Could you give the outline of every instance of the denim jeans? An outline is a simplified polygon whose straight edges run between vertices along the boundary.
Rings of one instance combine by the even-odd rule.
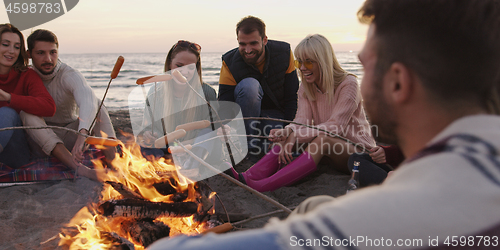
[[[264,93],[260,84],[259,81],[254,78],[245,78],[236,85],[234,94],[235,96],[235,102],[240,106],[243,117],[266,117],[282,119],[284,118],[284,113],[278,110],[268,110],[266,109],[262,110],[261,104]],[[263,120],[245,120],[246,135],[256,135],[265,136],[269,135],[270,130],[276,128],[282,128],[284,123],[280,122]],[[249,152],[255,152],[259,153],[263,150],[267,150],[268,141],[250,137],[247,139]]]
[[[349,157],[348,162],[348,167],[351,173],[354,165],[354,161],[359,162],[359,182],[360,187],[365,187],[367,186],[379,184],[383,182],[387,176],[388,172],[393,170],[392,167],[386,164],[377,163],[373,161],[369,154],[364,153],[360,154],[354,153]]]
[[[17,168],[29,163],[30,159],[30,153],[24,131],[25,130],[17,129],[15,130],[8,130],[0,132],[0,162],[1,162],[13,168]],[[0,107],[0,128],[23,126],[21,120],[19,116],[15,110],[9,107]]]
[[[176,249],[209,250],[222,249],[256,250],[254,249],[263,250],[281,250],[286,248],[279,244],[279,239],[277,234],[268,232],[262,229],[254,229],[245,231],[235,232],[224,234],[217,234],[211,233],[201,236],[178,236],[171,238],[164,238],[157,241],[147,248],[149,250]]]

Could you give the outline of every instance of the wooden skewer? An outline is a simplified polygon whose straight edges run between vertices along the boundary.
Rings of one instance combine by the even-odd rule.
[[[223,177],[237,185],[252,193],[266,201],[267,201],[272,204],[283,210],[283,211],[287,213],[291,213],[292,211],[288,208],[280,203],[263,194],[256,190],[248,186],[233,178],[210,165],[197,156],[192,152],[188,150],[187,151],[185,147],[180,141],[176,140],[179,146],[183,147],[186,151],[186,153],[190,155],[192,157],[197,161],[215,173]]]
[[[112,80],[116,78],[124,62],[124,58],[123,56],[119,56],[115,64],[110,76],[111,78],[109,82],[105,92],[98,109],[96,115],[89,128],[88,132],[91,133],[92,130],[99,115],[103,104],[110,86]]]

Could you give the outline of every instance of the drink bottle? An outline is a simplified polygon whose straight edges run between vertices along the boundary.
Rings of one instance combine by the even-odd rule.
[[[356,190],[359,186],[359,168],[360,162],[356,161],[354,161],[354,166],[352,170],[352,174],[350,180],[348,181],[348,185],[346,193],[352,192],[352,191]]]

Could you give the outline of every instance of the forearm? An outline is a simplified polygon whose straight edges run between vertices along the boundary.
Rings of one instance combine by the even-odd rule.
[[[16,110],[20,111],[24,111],[31,114],[38,116],[45,117],[50,117],[54,115],[56,109],[55,104],[51,96],[47,92],[47,96],[26,96],[11,94],[10,101],[9,99],[10,104],[9,106]]]

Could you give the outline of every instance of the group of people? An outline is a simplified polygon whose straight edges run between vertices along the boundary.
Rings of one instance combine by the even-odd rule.
[[[283,221],[274,218],[263,228],[217,235],[181,236],[159,240],[147,249],[262,249],[329,248],[333,249],[404,248],[412,249],[447,248],[482,249],[486,247],[498,247],[500,227],[500,129],[499,106],[500,58],[500,0],[406,0],[366,0],[358,13],[359,21],[369,25],[367,38],[359,57],[365,73],[359,90],[355,77],[339,67],[328,41],[319,35],[308,36],[295,48],[296,66],[300,70],[301,85],[297,88],[292,65],[293,58],[286,44],[268,40],[262,30],[237,26],[239,48],[224,54],[218,98],[239,102],[245,117],[269,116],[290,118],[293,113],[295,123],[269,130],[269,139],[275,146],[256,164],[244,173],[232,172],[234,177],[261,191],[272,190],[292,182],[313,171],[322,158],[329,160],[335,168],[346,171],[350,162],[361,161],[374,176],[366,176],[365,183],[381,184],[363,188],[337,198],[322,196],[307,198]],[[328,135],[324,132],[349,131],[341,135],[369,154],[365,155],[348,153],[355,152],[353,144]],[[370,132],[370,126],[365,117],[365,110],[371,124],[377,127],[377,140],[389,146],[377,146]],[[305,149],[294,161],[290,153],[306,142]],[[246,125],[250,134],[263,123],[249,121]],[[386,177],[390,167],[382,166],[385,161],[398,165],[398,169]],[[299,125],[312,124],[323,131]],[[249,148],[260,146],[249,139]],[[297,99],[290,98],[296,91]]]
[[[0,162],[14,168],[19,168],[30,162],[33,157],[53,156],[68,167],[74,170],[80,175],[93,179],[98,179],[95,171],[82,163],[85,146],[85,135],[106,136],[112,138],[116,136],[109,115],[105,108],[99,109],[100,102],[81,73],[64,63],[58,59],[58,41],[55,34],[47,30],[40,29],[33,32],[27,39],[27,51],[23,35],[17,28],[10,24],[1,24],[0,29],[1,40],[0,87],[0,128],[9,128],[22,126],[37,127],[55,126],[73,129],[80,134],[61,129],[46,129],[8,130],[0,132]],[[103,150],[107,160],[114,159],[116,149],[111,146]],[[31,58],[32,65],[28,68],[28,58]],[[91,128],[93,121],[95,125]],[[99,112],[99,117],[95,118]]]
[[[292,183],[315,171],[321,159],[340,171],[348,172],[347,162],[350,155],[356,152],[369,152],[375,145],[363,107],[356,76],[343,70],[336,58],[331,44],[324,36],[317,34],[308,36],[295,47],[295,57],[288,43],[268,39],[265,32],[265,24],[260,18],[249,16],[242,19],[236,26],[236,33],[239,47],[229,51],[222,56],[218,101],[238,104],[245,119],[244,126],[248,138],[246,142],[249,156],[260,156],[270,148],[269,152],[258,162],[244,173],[238,173],[232,168],[230,172],[236,179],[259,191],[270,191]],[[174,75],[174,71],[178,71],[185,76],[190,87],[185,83],[180,82],[174,77],[166,83],[151,87],[145,99],[144,117],[140,133],[141,141],[150,142],[173,131],[179,125],[196,120],[205,119],[212,121],[220,118],[213,114],[206,118],[211,107],[199,109],[203,102],[216,100],[215,91],[201,80],[201,72],[200,44],[182,40],[173,45],[167,56],[165,67],[166,74]],[[221,151],[206,143],[191,149],[203,159],[220,156]],[[145,147],[142,153],[163,156],[167,150]],[[312,128],[302,126],[297,124],[311,124],[328,132],[341,135],[342,140]],[[294,161],[292,154],[298,150],[300,154]],[[270,140],[264,140],[253,136],[267,136]],[[221,116],[225,116],[228,111],[220,110]],[[299,88],[298,69],[302,83]],[[196,96],[196,92],[203,92],[203,95]],[[293,120],[293,125],[284,123]],[[183,139],[193,139],[193,135]],[[215,125],[212,130],[219,128]],[[196,163],[192,160],[189,165]]]
[[[270,191],[293,183],[316,170],[320,160],[340,171],[348,172],[356,161],[361,162],[360,177],[363,186],[377,184],[338,198],[323,196],[308,198],[284,221],[273,220],[266,228],[217,236],[211,235],[192,237],[183,236],[157,241],[149,249],[285,249],[301,246],[316,248],[328,247],[365,248],[382,244],[418,248],[447,245],[447,238],[455,236],[472,237],[474,242],[469,247],[487,246],[485,241],[478,242],[474,236],[489,237],[488,244],[497,244],[500,230],[499,199],[500,187],[500,119],[498,115],[500,70],[500,2],[496,0],[441,1],[431,0],[367,0],[358,12],[358,20],[369,25],[366,42],[359,56],[365,73],[360,87],[355,76],[341,68],[329,40],[320,34],[309,35],[298,44],[293,52],[288,43],[267,39],[264,21],[252,16],[244,17],[235,27],[239,47],[223,54],[218,94],[201,79],[200,45],[182,40],[172,46],[165,62],[165,72],[179,71],[185,77],[185,81],[173,78],[168,90],[160,88],[149,91],[145,109],[159,105],[165,110],[191,110],[193,115],[200,111],[190,100],[201,101],[187,88],[193,88],[203,92],[205,100],[234,102],[240,106],[244,121],[249,153],[263,157],[253,166],[241,174],[231,167],[230,172],[234,178],[259,191]],[[79,73],[57,59],[58,40],[50,31],[38,30],[28,37],[28,55],[25,51],[22,34],[10,24],[0,26],[2,43],[0,50],[0,127],[53,125],[69,127],[84,133],[115,135],[105,109],[101,110],[99,127],[89,130],[89,124],[97,113],[99,101]],[[91,175],[87,168],[78,163],[82,152],[84,138],[56,131],[28,130],[27,134],[45,154],[54,156],[70,167]],[[0,161],[16,166],[24,164],[14,154],[27,154],[28,147],[22,130],[0,132]],[[150,128],[142,134],[144,142],[159,138],[156,132],[168,134],[177,123],[183,123],[189,112],[163,120],[159,123],[145,112],[144,125]],[[212,147],[203,143],[195,151],[204,158],[210,157]],[[172,95],[160,103],[151,102],[151,95]],[[389,146],[378,146],[370,130],[376,125],[377,140]],[[209,109],[200,116],[214,118]],[[398,170],[385,179],[394,166],[399,165]],[[417,239],[417,245],[408,245],[406,240]],[[27,55],[33,62],[32,68],[27,67]],[[225,128],[212,126],[208,131]],[[165,151],[152,153],[163,155]]]
[[[216,118],[211,112],[210,107],[200,112],[199,105],[206,101],[224,101],[238,104],[244,117],[255,117],[244,121],[249,155],[261,155],[269,151],[257,164],[242,174],[231,169],[235,178],[260,191],[269,191],[294,182],[316,170],[318,164],[323,159],[340,171],[348,172],[347,161],[353,152],[373,149],[376,145],[363,109],[356,76],[342,69],[336,58],[331,45],[325,37],[319,34],[307,36],[295,49],[295,57],[288,43],[267,39],[264,22],[255,16],[244,17],[237,25],[236,32],[239,47],[223,54],[218,96],[213,88],[201,80],[201,46],[192,42],[181,40],[172,46],[165,61],[164,71],[170,73],[177,71],[188,79],[184,83],[174,78],[167,84],[150,89],[147,95],[143,123],[142,141],[151,141],[174,130],[176,126],[190,121],[201,115],[205,119],[209,113],[211,122]],[[6,95],[14,95],[2,101],[2,112],[10,111],[12,119],[2,119],[2,127],[28,126],[43,127],[49,125],[69,128],[88,135],[116,137],[106,107],[99,109],[100,102],[81,74],[58,59],[58,41],[56,35],[47,30],[36,30],[27,39],[28,50],[26,54],[22,34],[10,24],[3,24],[3,34],[7,56],[12,63],[6,61],[4,71],[9,84],[16,87],[16,92],[5,84],[1,86]],[[2,133],[0,161],[14,168],[27,164],[31,156],[53,156],[81,175],[96,179],[96,172],[81,164],[85,137],[62,129],[27,129],[26,134],[21,130],[8,130]],[[221,150],[214,150],[213,144],[203,144],[192,150],[204,159],[220,154]],[[314,129],[296,124],[312,124],[327,131],[340,132],[350,143]],[[163,156],[168,153],[165,149],[143,148],[144,155]],[[18,74],[31,74],[32,81],[22,81],[14,77]],[[108,160],[113,159],[115,148],[108,148],[105,152]],[[301,148],[299,156],[292,162],[292,154]],[[99,114],[95,128],[90,127],[96,114]],[[29,101],[18,101],[16,93]],[[263,135],[270,139],[264,140],[252,136]],[[27,66],[27,58],[32,58],[32,67]],[[158,115],[151,111],[154,107],[162,112]],[[29,83],[37,88],[20,87]],[[258,119],[258,117],[276,118],[274,120]],[[298,74],[303,82],[299,88]],[[290,124],[283,123],[292,120],[296,123]],[[199,96],[202,92],[204,100]]]

